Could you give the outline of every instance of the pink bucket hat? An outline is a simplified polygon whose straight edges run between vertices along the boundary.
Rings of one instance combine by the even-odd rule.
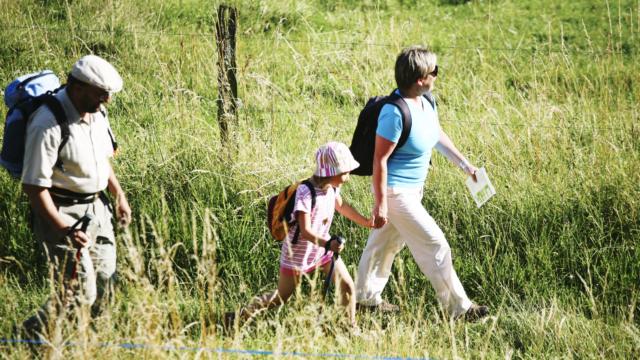
[[[353,157],[349,149],[345,144],[338,142],[329,142],[318,149],[316,153],[316,169],[314,173],[315,176],[325,177],[329,177],[352,171],[360,166],[360,165]]]

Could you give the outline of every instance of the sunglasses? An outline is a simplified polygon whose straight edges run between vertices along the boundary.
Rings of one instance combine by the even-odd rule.
[[[433,71],[428,74],[429,75],[433,75],[431,76],[437,77],[438,75],[438,69],[439,71],[438,65],[435,65],[435,67]]]

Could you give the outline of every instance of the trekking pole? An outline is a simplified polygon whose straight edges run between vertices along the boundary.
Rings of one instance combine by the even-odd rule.
[[[69,229],[68,236],[81,224],[80,231],[86,233],[89,224],[93,219],[94,215],[87,213],[77,220],[75,224]],[[81,253],[82,247],[75,244],[74,245],[77,249],[75,255],[75,264],[71,275],[71,279],[73,280],[77,279],[77,272],[79,264],[81,257]]]
[[[329,272],[324,282],[324,289],[323,298],[325,298],[329,291],[329,288],[334,269],[335,263],[339,257],[339,253],[334,253],[332,258]],[[336,241],[340,244],[344,244],[345,240],[343,237],[334,235],[330,239],[325,246],[325,249],[328,253],[331,241]]]

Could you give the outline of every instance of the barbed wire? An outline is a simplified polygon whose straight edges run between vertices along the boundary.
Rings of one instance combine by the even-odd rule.
[[[49,26],[19,26],[0,26],[1,29],[6,30],[30,30],[53,31],[65,31],[65,36],[70,29],[77,32],[100,33],[106,33],[110,34],[123,33],[135,35],[149,35],[156,36],[179,37],[189,36],[196,37],[208,37],[212,38],[216,36],[215,32],[170,32],[163,30],[154,31],[146,30],[137,30],[114,28],[116,29],[97,29],[73,27]]]
[[[511,128],[530,128],[569,130],[579,127],[589,130],[601,130],[627,131],[631,127],[605,125],[599,126],[585,126],[585,122],[572,126],[562,126],[543,124],[533,124],[464,119],[458,119],[445,123],[448,125],[460,123],[484,125],[499,126]],[[120,33],[139,34],[157,36],[174,36],[179,37],[190,36],[215,38],[215,32],[178,32],[137,30],[125,29],[90,29],[74,28],[73,30],[78,32],[99,33]],[[269,38],[253,38],[260,41],[279,41],[295,43],[322,44],[344,45],[353,46],[359,45],[389,47],[396,47],[396,45],[385,43],[358,42],[322,41],[291,39],[284,37]],[[570,50],[565,48],[560,50],[546,49],[507,48],[485,47],[437,46],[441,48],[471,50],[510,51],[569,52],[574,51],[593,54],[597,51],[574,49]],[[245,112],[249,114],[274,114],[295,116],[306,115],[313,116],[314,114],[308,110],[300,111],[273,109],[239,108],[239,112]],[[0,29],[9,30],[33,30],[56,31],[65,30],[64,35],[68,35],[69,27],[49,26],[0,26]],[[348,112],[350,116],[357,117],[357,112],[350,109],[342,112],[334,112],[329,115],[342,116]],[[215,100],[195,97],[197,101],[217,105]],[[616,53],[607,49],[604,53],[611,54]],[[166,102],[165,100],[158,100],[157,105]],[[253,37],[241,35],[245,40]],[[327,115],[326,111],[322,114]]]
[[[535,123],[512,122],[467,118],[459,118],[448,120],[439,119],[440,123],[446,126],[454,126],[462,124],[472,124],[482,126],[493,126],[506,128],[539,129],[570,131],[597,131],[601,132],[608,131],[630,132],[634,134],[637,130],[640,136],[640,126],[635,126],[632,121],[625,125],[596,125],[592,119],[580,118],[575,116],[570,119],[581,122],[568,123],[569,125],[559,125]],[[237,108],[237,115],[241,117],[255,115],[273,118],[277,116],[302,117],[317,117],[319,112],[324,117],[340,117],[353,119],[354,127],[360,112],[364,106],[364,102],[360,105],[355,104],[351,107],[334,107],[332,111],[320,110],[316,113],[312,110],[290,110],[274,108],[265,108],[249,107],[242,105]],[[145,97],[144,104],[159,107],[163,104],[175,104],[179,107],[182,102],[186,105],[192,101],[207,106],[206,111],[217,116],[218,105],[217,100],[206,97],[195,96],[191,98],[184,98],[183,102],[166,99],[159,99],[151,100]],[[140,105],[130,100],[124,106],[128,108]],[[456,107],[440,106],[447,111],[456,111]],[[566,123],[567,119],[562,121]]]
[[[592,130],[601,131],[605,130],[618,131],[626,131],[633,129],[633,125],[625,126],[620,126],[604,125],[594,126],[591,122],[587,123],[576,123],[575,126],[562,126],[545,124],[527,123],[518,123],[494,121],[466,119],[457,119],[449,121],[440,122],[447,125],[454,125],[459,123],[485,125],[522,128],[534,128],[564,130],[573,130],[576,128],[581,127],[586,130]],[[282,115],[289,115],[296,116],[305,115],[314,116],[313,112],[306,110],[297,111],[276,109],[239,108],[238,112],[246,112],[247,114]],[[358,108],[346,109],[342,112],[338,111],[330,112],[322,111],[323,116],[345,116],[345,114],[350,117],[357,119],[359,113],[361,109],[359,106]]]
[[[608,55],[621,54],[622,50],[606,49],[586,49],[571,47],[564,45],[560,48],[553,48],[545,44],[533,45],[530,47],[503,47],[446,45],[436,44],[432,47],[439,49],[475,51],[517,52],[573,54]],[[118,33],[124,33],[134,35],[142,35],[176,37],[201,37],[215,40],[216,32],[173,32],[163,30],[157,31],[122,29],[90,29],[48,26],[2,26],[1,29],[9,31],[16,30],[64,31],[64,34],[68,34],[69,29],[77,32],[96,33],[107,33],[111,35]],[[309,40],[288,38],[283,36],[278,36],[267,38],[242,33],[237,35],[245,40],[267,42],[285,42],[303,44],[312,44],[349,46],[353,47],[358,46],[368,46],[394,48],[402,47],[398,44],[369,42],[367,41],[343,41]],[[630,53],[636,54],[639,51],[635,50]]]
[[[529,48],[521,47],[516,48],[502,47],[474,46],[444,45],[436,44],[431,46],[436,49],[464,50],[467,51],[501,51],[539,53],[560,53],[565,54],[569,53],[586,54],[597,54],[601,55],[618,54],[621,52],[608,49],[605,50],[601,49],[585,49],[564,47],[560,49],[551,48],[541,43],[541,48],[533,46]],[[368,42],[364,41],[358,42],[327,41],[292,39],[283,37],[279,38],[247,38],[256,41],[284,41],[292,43],[312,44],[333,45],[360,46],[360,45],[369,46],[394,48],[398,48],[402,46],[397,44]]]

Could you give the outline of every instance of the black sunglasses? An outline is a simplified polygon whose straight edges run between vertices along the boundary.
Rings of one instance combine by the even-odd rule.
[[[439,76],[438,75],[438,69],[439,71],[438,65],[435,65],[435,67],[433,71],[428,74],[431,75],[435,77]]]

